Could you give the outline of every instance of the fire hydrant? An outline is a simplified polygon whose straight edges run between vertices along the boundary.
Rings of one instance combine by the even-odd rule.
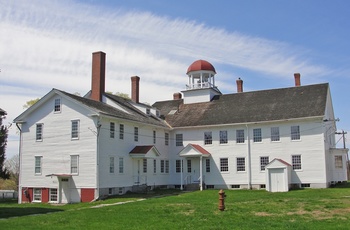
[[[221,189],[219,192],[219,207],[218,207],[220,211],[224,211],[225,207],[224,200],[226,196],[224,191]]]

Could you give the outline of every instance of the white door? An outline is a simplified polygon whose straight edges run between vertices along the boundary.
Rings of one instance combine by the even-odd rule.
[[[60,178],[60,193],[59,191],[60,197],[60,203],[68,203],[69,201],[69,194],[70,196],[69,189],[69,178]]]
[[[284,170],[283,168],[279,168],[277,169],[269,169],[269,174],[270,178],[269,179],[271,188],[270,191],[273,192],[282,192],[286,191],[284,189],[285,180],[284,182]]]

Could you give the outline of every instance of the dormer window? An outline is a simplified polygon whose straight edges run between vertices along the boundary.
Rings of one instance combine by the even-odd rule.
[[[149,115],[151,114],[150,109],[151,108],[146,108],[146,114]]]
[[[160,117],[160,111],[158,110],[156,110],[156,116],[159,117]]]

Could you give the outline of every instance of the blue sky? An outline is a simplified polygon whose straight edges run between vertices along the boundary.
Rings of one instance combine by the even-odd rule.
[[[91,65],[91,53],[100,50],[107,53],[106,91],[130,93],[130,76],[137,75],[141,77],[140,101],[152,103],[158,100],[170,100],[173,93],[183,90],[187,82],[186,69],[196,59],[204,59],[212,63],[217,71],[216,84],[223,93],[236,93],[235,81],[239,76],[244,82],[244,91],[250,91],[294,86],[293,74],[300,71],[302,85],[329,82],[336,117],[341,118],[337,125],[338,130],[350,131],[350,112],[348,91],[350,84],[350,31],[350,1],[344,0],[323,1],[309,0],[295,0],[291,1],[275,0],[189,1],[133,0],[106,1],[100,0],[75,1],[71,0],[52,1],[36,0],[30,1],[20,0],[10,1],[0,0],[0,107],[8,112],[6,123],[10,122],[23,111],[22,105],[30,99],[41,97],[54,87],[71,93],[78,92],[83,95],[90,89]],[[9,158],[18,152],[18,138],[14,125],[10,129],[7,154]]]

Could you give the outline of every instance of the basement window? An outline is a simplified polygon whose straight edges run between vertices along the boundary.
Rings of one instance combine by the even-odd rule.
[[[214,185],[206,185],[206,188],[209,189],[214,189],[215,188]]]
[[[301,188],[310,188],[310,186],[311,188],[310,183],[306,183],[308,184],[301,184]]]
[[[231,185],[231,188],[234,189],[240,189],[240,185]]]

